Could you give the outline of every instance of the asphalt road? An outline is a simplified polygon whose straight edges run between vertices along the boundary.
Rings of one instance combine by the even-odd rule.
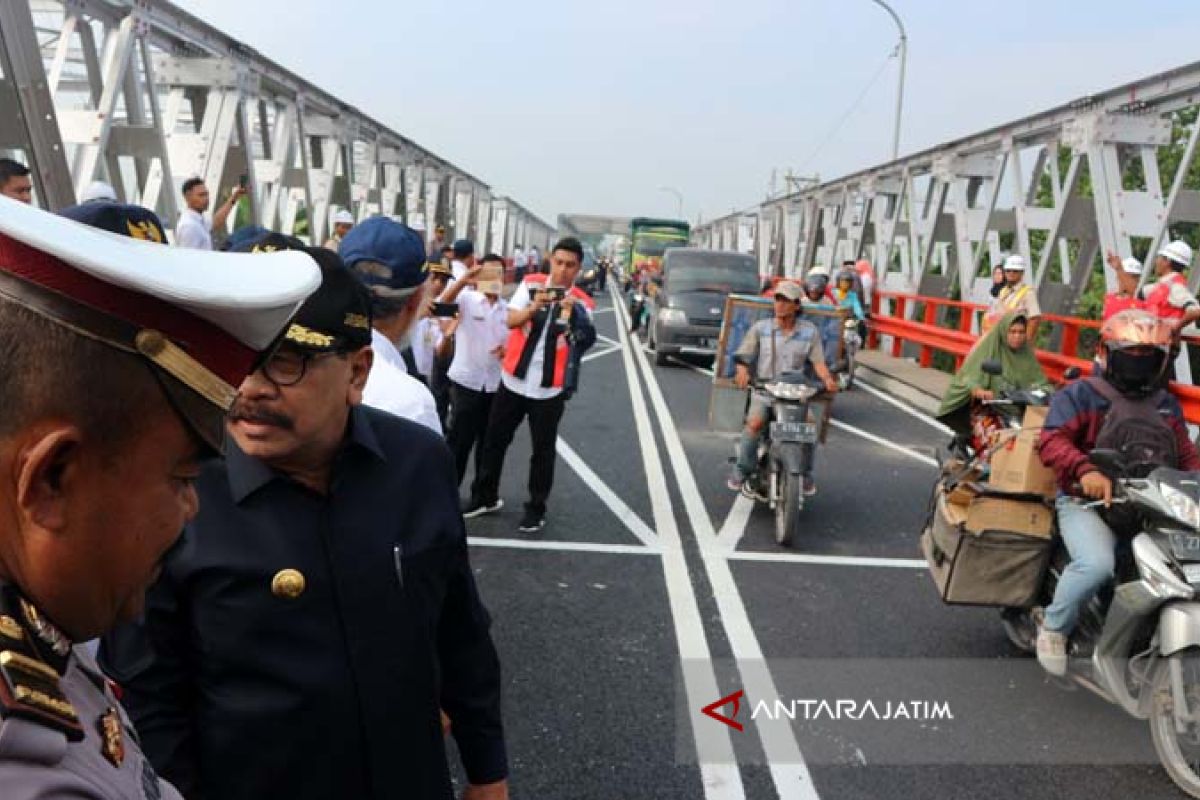
[[[837,397],[827,444],[818,451],[818,495],[804,508],[804,533],[791,549],[774,544],[771,512],[738,499],[725,486],[734,439],[707,429],[708,378],[701,363],[658,368],[622,332],[620,312],[602,295],[596,319],[602,339],[588,356],[581,391],[567,406],[547,527],[534,536],[516,532],[528,469],[528,434],[519,433],[505,465],[502,512],[468,522],[475,568],[505,672],[505,711],[514,798],[836,798],[1180,798],[1154,758],[1146,728],[1085,691],[1072,691],[1048,680],[1035,663],[1009,646],[993,609],[950,608],[940,603],[918,557],[917,542],[934,473],[929,456],[945,437],[930,421],[861,387]],[[878,713],[887,701],[941,704],[953,717],[884,720],[772,715],[775,700],[799,700],[811,713],[817,701],[871,701]],[[742,688],[737,732],[698,710]]]

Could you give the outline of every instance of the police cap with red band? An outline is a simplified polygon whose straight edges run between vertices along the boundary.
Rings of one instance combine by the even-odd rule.
[[[274,343],[302,302],[321,282],[315,262],[303,252],[285,251],[263,255],[243,255],[177,248],[93,228],[0,196],[0,297],[118,350],[140,355],[152,365],[173,405],[206,443],[219,450],[223,441],[223,419],[243,378],[256,367],[260,354]]]

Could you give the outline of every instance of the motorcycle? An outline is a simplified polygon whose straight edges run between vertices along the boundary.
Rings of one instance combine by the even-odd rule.
[[[857,354],[862,345],[862,341],[859,331],[859,322],[852,317],[844,320],[842,324],[843,350],[841,362],[837,371],[837,377],[840,389],[844,391],[852,387],[854,378]]]
[[[1190,796],[1200,799],[1200,601],[1200,473],[1184,472],[1170,468],[1125,463],[1116,451],[1097,449],[1088,458],[1114,483],[1113,507],[1101,513],[1118,516],[1117,528],[1136,532],[1127,546],[1118,549],[1115,587],[1101,593],[1084,608],[1068,646],[1068,677],[1136,718],[1148,721],[1155,751],[1171,779]],[[1059,539],[1039,593],[1039,604],[1029,609],[1007,609],[1001,618],[1008,638],[1021,650],[1036,654],[1036,637],[1043,607],[1051,601],[1058,581],[1070,558]]]
[[[823,390],[814,386],[805,374],[798,372],[783,372],[777,379],[754,381],[754,390],[763,392],[772,399],[768,423],[759,442],[756,472],[750,477],[751,485],[756,487],[758,501],[764,498],[775,514],[775,538],[778,545],[791,545],[799,526],[799,516],[804,507],[803,475],[809,471],[814,449],[819,439],[820,423],[808,420],[811,403]]]

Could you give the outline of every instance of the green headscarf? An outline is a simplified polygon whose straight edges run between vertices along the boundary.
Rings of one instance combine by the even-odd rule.
[[[1029,342],[1017,352],[1007,346],[1006,336],[1013,320],[1022,315],[1016,311],[1005,316],[985,335],[979,339],[964,360],[961,368],[954,376],[937,412],[937,418],[946,417],[969,403],[972,389],[981,388],[992,390],[1004,389],[1027,389],[1047,384],[1047,379]],[[982,365],[989,360],[998,361],[1002,367],[1002,376],[993,376],[983,372]]]

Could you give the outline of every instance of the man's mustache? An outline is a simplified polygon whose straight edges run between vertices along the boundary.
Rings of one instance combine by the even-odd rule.
[[[240,401],[236,401],[228,416],[229,421],[233,422],[240,421],[272,425],[285,430],[294,430],[294,421],[286,415],[264,408],[254,406]]]

